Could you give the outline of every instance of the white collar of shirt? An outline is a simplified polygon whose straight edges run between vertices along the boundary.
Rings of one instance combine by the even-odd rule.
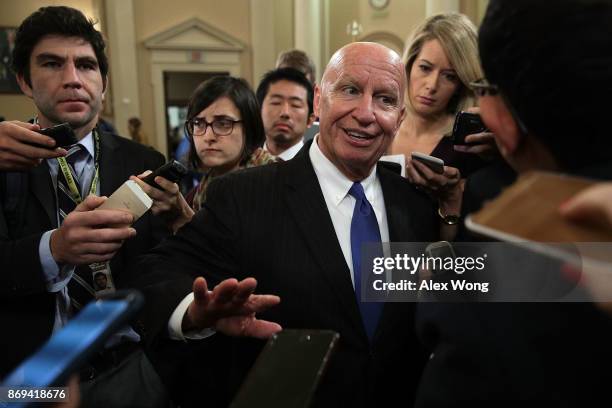
[[[318,139],[319,135],[316,135],[309,150],[310,157],[322,190],[324,195],[330,198],[336,206],[347,196],[348,192],[354,183],[338,170],[338,168],[323,154],[318,145]],[[374,185],[377,181],[376,174],[376,166],[374,166],[367,177],[361,181],[363,187],[368,200],[373,205],[379,198],[378,194],[374,194]]]
[[[303,146],[304,144],[303,139],[300,139],[296,144],[276,156],[284,161],[287,161],[292,159],[299,151]],[[266,141],[263,148],[265,151],[270,152],[267,146],[267,141]]]
[[[352,218],[356,199],[348,194],[353,182],[340,172],[336,166],[323,154],[318,145],[318,134],[314,139],[309,150],[309,154],[317,179],[322,191],[327,209],[333,225],[336,236],[354,284],[354,280],[350,234]],[[368,176],[361,182],[367,198],[375,212],[381,236],[382,242],[389,242],[389,234],[386,211],[382,188],[380,181],[377,176],[376,166],[374,166]]]

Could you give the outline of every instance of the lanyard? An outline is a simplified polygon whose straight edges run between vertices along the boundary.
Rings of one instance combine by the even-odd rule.
[[[57,158],[60,169],[66,180],[72,199],[78,204],[83,201],[79,189],[66,160],[64,157]],[[93,129],[93,133],[95,144],[94,154],[95,168],[94,178],[91,183],[89,194],[95,194],[96,192],[99,175],[99,136],[95,128]]]

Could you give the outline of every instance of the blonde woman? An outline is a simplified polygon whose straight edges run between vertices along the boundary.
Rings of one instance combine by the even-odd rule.
[[[403,56],[408,82],[406,99],[407,115],[391,147],[391,154],[404,154],[407,160],[406,175],[411,182],[426,189],[441,201],[460,200],[460,180],[483,163],[478,155],[492,151],[493,135],[488,132],[467,136],[466,141],[476,145],[454,147],[450,135],[456,113],[461,110],[477,111],[474,98],[468,84],[483,77],[479,61],[476,28],[466,16],[458,13],[445,13],[432,16],[423,22],[408,39]],[[444,174],[436,174],[422,163],[410,160],[411,152],[420,152],[445,160]]]

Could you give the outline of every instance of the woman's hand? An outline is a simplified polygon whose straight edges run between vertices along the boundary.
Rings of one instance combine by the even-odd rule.
[[[495,142],[494,134],[491,132],[480,132],[482,133],[471,134],[465,137],[465,141],[470,144],[462,145],[454,145],[454,150],[461,152],[479,155],[483,159],[488,161],[491,160],[499,155],[499,151]]]
[[[444,172],[440,174],[436,173],[426,165],[417,160],[407,159],[406,168],[406,176],[410,182],[430,193],[433,197],[440,199],[444,199],[450,194],[454,194],[461,178],[460,172],[457,168],[449,166],[444,166]]]
[[[499,150],[495,141],[494,133],[487,131],[478,133],[467,135],[465,138],[466,145],[454,145],[454,150],[459,152],[475,154],[488,161],[500,155]],[[466,110],[468,113],[480,114],[480,107],[473,107]]]
[[[436,199],[437,199],[440,213],[446,215],[457,215],[461,214],[464,182],[461,178],[460,172],[456,167],[444,166],[444,172],[441,174],[436,173],[424,164],[415,160],[408,159],[406,166],[406,176],[410,182],[425,190]],[[446,225],[441,223],[440,235],[441,239],[449,241],[455,238],[457,231],[457,225]]]
[[[162,189],[155,188],[141,180],[152,172],[148,170],[137,176],[131,176],[130,179],[138,183],[143,190],[154,201],[151,210],[154,215],[158,215],[162,217],[170,229],[175,233],[180,227],[189,222],[195,213],[183,197],[177,184],[170,181],[158,175],[154,180]]]

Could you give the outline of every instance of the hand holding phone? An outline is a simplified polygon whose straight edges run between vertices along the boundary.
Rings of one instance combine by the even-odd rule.
[[[31,124],[26,122],[14,121],[5,121],[0,123],[0,166],[0,171],[25,171],[35,167],[40,164],[42,160],[64,156],[67,153],[61,149],[57,149],[55,142],[50,138],[39,134],[40,128],[37,124]]]
[[[73,145],[78,143],[78,139],[72,128],[69,123],[64,123],[46,128],[40,130],[39,133],[50,137],[54,139],[56,143],[55,147],[51,147],[52,150],[56,147],[60,147],[65,148]],[[37,145],[37,147],[41,147],[50,148],[47,146],[41,145]]]
[[[187,168],[182,164],[176,160],[173,160],[163,165],[144,178],[143,181],[157,189],[163,190],[163,188],[157,184],[154,180],[158,176],[162,177],[174,183],[179,182],[188,172]]]
[[[452,134],[452,140],[455,145],[470,145],[465,140],[466,136],[473,134],[484,132],[488,130],[484,124],[479,114],[461,111],[457,113],[454,124]]]
[[[418,161],[424,164],[437,174],[444,174],[444,162],[442,159],[422,153],[418,152],[412,152],[411,155],[412,160]]]

